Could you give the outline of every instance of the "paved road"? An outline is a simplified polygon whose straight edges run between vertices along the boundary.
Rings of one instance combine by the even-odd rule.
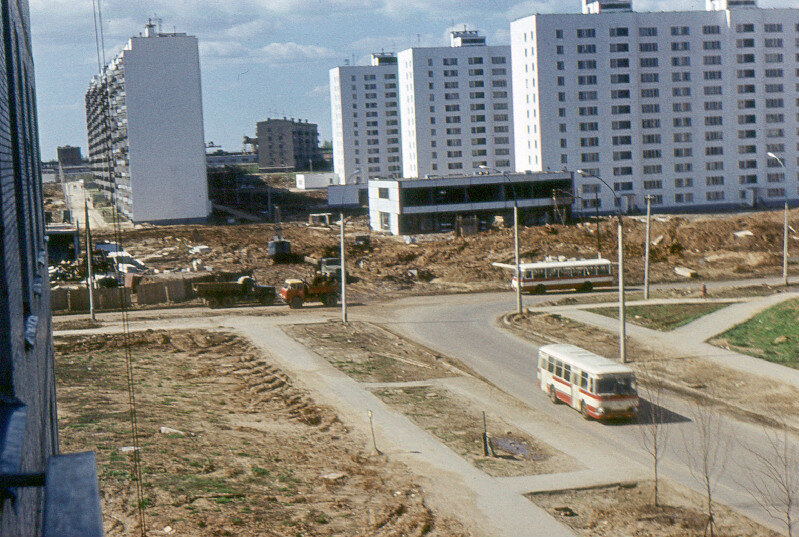
[[[584,422],[578,413],[563,405],[554,406],[537,386],[535,372],[536,346],[504,331],[496,325],[496,318],[513,308],[513,296],[510,292],[450,297],[438,297],[432,305],[429,299],[408,299],[398,302],[391,325],[394,329],[444,354],[457,358],[495,385],[511,395],[558,420],[564,428],[582,433],[587,442],[594,442],[617,452],[619,456],[618,464],[637,463],[649,466],[651,460],[643,448],[640,425],[605,425],[595,422]],[[738,439],[745,439],[757,445],[766,445],[764,431],[758,426],[725,419],[719,442],[725,446],[726,468],[716,487],[715,499],[775,529],[781,529],[751,497],[742,485],[751,458]],[[689,452],[696,453],[692,440],[696,434],[690,406],[675,396],[667,396],[662,405],[675,414],[675,422],[668,424],[669,445],[661,467],[662,475],[690,488],[699,489],[699,484],[689,473],[687,462]],[[547,299],[542,297],[524,298],[527,306]],[[791,440],[799,447],[795,438]]]

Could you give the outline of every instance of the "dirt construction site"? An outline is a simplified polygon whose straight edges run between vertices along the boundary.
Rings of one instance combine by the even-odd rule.
[[[134,312],[135,331],[123,338],[116,331],[121,319],[106,312],[95,322],[82,315],[56,320],[56,330],[80,332],[55,335],[62,450],[97,452],[106,535],[132,535],[138,531],[143,511],[153,535],[280,537],[355,535],[379,537],[494,535],[473,524],[460,500],[474,501],[472,489],[455,490],[449,500],[442,490],[455,473],[465,482],[494,479],[497,495],[508,494],[578,535],[633,535],[659,537],[703,534],[705,521],[700,495],[678,483],[662,484],[664,503],[652,506],[652,481],[628,468],[605,468],[557,438],[558,420],[510,395],[459,361],[391,330],[385,317],[369,318],[385,301],[397,299],[508,289],[509,274],[491,263],[513,263],[514,229],[500,225],[467,237],[450,233],[399,238],[371,231],[364,215],[346,219],[348,291],[354,311],[362,308],[362,317],[345,325],[332,321],[338,311],[319,307],[300,312],[276,306],[212,310],[197,308]],[[294,221],[282,223],[127,227],[119,235],[96,229],[94,240],[115,241],[147,267],[142,282],[182,278],[197,272],[252,273],[258,284],[279,285],[288,278],[311,278],[316,268],[304,260],[338,256],[339,226]],[[782,267],[783,213],[778,211],[727,215],[654,215],[651,233],[652,281],[683,282],[675,267],[695,271],[694,283],[779,275]],[[384,449],[385,434],[356,419],[348,409],[332,404],[328,393],[307,379],[317,372],[284,347],[264,345],[256,335],[268,325],[356,385],[359,399],[371,401],[428,439],[459,464],[436,473],[409,463],[419,450]],[[537,261],[552,256],[616,259],[616,220],[608,217],[520,229],[521,261]],[[541,312],[507,322],[522,333],[595,342],[595,350],[613,355],[614,335]],[[626,273],[633,286],[643,280],[645,218],[624,217]],[[676,385],[694,386],[727,377],[737,387],[742,380],[700,360],[685,359],[678,370],[656,370]],[[593,473],[614,475],[595,487],[547,488],[521,494],[504,491],[505,485]],[[731,509],[718,507],[718,536],[773,536],[778,534]],[[767,391],[753,381],[751,406],[796,413],[795,390]],[[134,366],[139,431],[138,450],[131,443],[127,365]],[[276,263],[269,255],[269,244],[278,234],[292,243],[292,262]],[[141,490],[131,464],[134,452],[141,453]],[[799,235],[790,227],[789,246],[799,246]],[[600,293],[569,300],[606,300]],[[541,305],[561,305],[555,294]],[[660,290],[675,297],[684,289]]]
[[[347,269],[354,278],[352,291],[357,299],[382,299],[405,295],[507,289],[509,274],[491,266],[495,262],[513,262],[513,228],[495,228],[472,236],[458,237],[453,234],[419,236],[409,239],[372,233],[368,245],[356,246],[352,238],[369,233],[367,218],[359,217],[347,222]],[[743,215],[713,216],[655,216],[652,223],[651,276],[653,281],[680,281],[685,279],[674,272],[676,267],[693,269],[699,281],[779,274],[782,265],[783,212],[763,212]],[[195,260],[212,271],[235,271],[253,269],[257,281],[274,286],[289,277],[309,277],[315,268],[307,264],[275,264],[268,258],[268,244],[277,234],[274,224],[247,224],[243,225],[148,227],[125,231],[122,237],[123,247],[149,267],[161,271],[188,271]],[[552,225],[522,228],[520,234],[522,262],[541,260],[548,256],[564,256],[568,258],[593,258],[597,256],[597,223],[593,220],[566,225]],[[294,222],[282,225],[282,235],[291,242],[293,254],[318,258],[338,255],[338,226],[310,226],[306,223]],[[642,281],[645,227],[644,218],[627,216],[625,223],[626,274],[633,283]],[[602,256],[615,261],[617,245],[616,219],[602,218],[599,227],[599,243]],[[799,246],[799,235],[790,228],[788,243]],[[190,253],[196,246],[208,246],[200,253]],[[799,211],[791,211],[790,219],[799,218]],[[114,237],[98,233],[100,240]]]

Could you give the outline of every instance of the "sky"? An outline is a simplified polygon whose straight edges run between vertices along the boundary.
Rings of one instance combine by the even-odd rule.
[[[320,140],[331,140],[330,99],[328,85],[329,70],[348,61],[365,65],[371,52],[403,50],[412,46],[448,46],[448,31],[454,27],[482,30],[490,45],[509,44],[509,22],[534,13],[579,12],[581,0],[136,0],[101,0],[106,62],[134,35],[141,33],[148,18],[161,18],[163,32],[185,32],[199,38],[206,140],[231,151],[241,151],[243,135],[255,136],[255,123],[269,117],[293,117],[319,124]],[[57,146],[78,145],[87,154],[84,95],[92,76],[99,71],[92,0],[30,0],[41,148],[43,160],[55,159]],[[706,0],[635,0],[635,11],[704,9]],[[759,0],[760,7],[796,7],[796,0]]]

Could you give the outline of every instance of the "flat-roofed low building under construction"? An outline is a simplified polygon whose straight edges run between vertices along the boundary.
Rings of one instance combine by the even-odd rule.
[[[521,224],[537,224],[558,221],[566,221],[569,217],[573,200],[573,175],[569,172],[544,172],[513,174],[501,173],[436,177],[424,179],[370,180],[368,184],[370,223],[372,229],[399,235],[448,231],[454,229],[459,221],[466,219],[476,222],[478,227],[491,226],[497,216],[501,216],[507,226],[513,223],[514,206],[518,206],[519,220]]]

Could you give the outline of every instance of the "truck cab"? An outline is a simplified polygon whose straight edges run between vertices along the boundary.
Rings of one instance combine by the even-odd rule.
[[[320,301],[326,306],[335,306],[338,300],[336,284],[328,277],[322,276],[316,276],[310,286],[305,280],[295,279],[287,279],[279,292],[280,298],[293,309],[301,308],[306,301]]]

